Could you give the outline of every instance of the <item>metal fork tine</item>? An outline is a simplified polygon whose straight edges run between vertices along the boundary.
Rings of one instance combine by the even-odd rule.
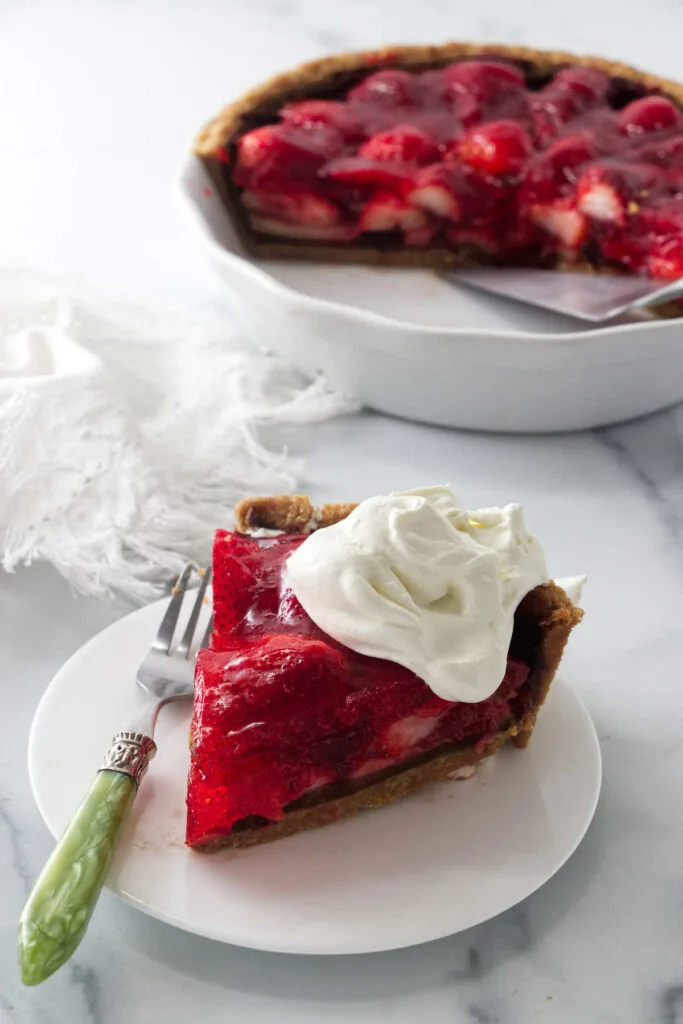
[[[181,640],[176,649],[176,655],[187,658],[189,655],[197,623],[203,604],[206,591],[211,578],[212,571],[209,567],[203,574],[197,594],[185,631]]]
[[[208,648],[211,636],[213,629],[213,614],[210,618],[207,628],[202,639],[201,646],[203,648]]]
[[[194,567],[189,563],[184,569],[173,591],[173,595],[152,645],[152,649],[164,653],[168,653],[172,642],[174,632],[178,619],[185,592]]]

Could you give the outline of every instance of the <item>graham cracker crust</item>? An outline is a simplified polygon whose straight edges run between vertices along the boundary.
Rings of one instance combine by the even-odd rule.
[[[196,849],[211,851],[220,847],[242,848],[271,841],[331,823],[365,809],[378,808],[416,791],[427,784],[445,779],[460,768],[474,766],[492,755],[510,739],[517,748],[526,748],[532,735],[538,711],[545,701],[571,631],[582,620],[583,612],[574,606],[564,591],[553,582],[536,588],[525,597],[517,609],[511,652],[529,664],[531,670],[526,684],[534,692],[534,704],[518,720],[485,741],[472,744],[447,745],[407,763],[404,767],[390,768],[349,784],[352,791],[340,793],[341,783],[333,783],[292,803],[280,821],[256,827],[245,827],[214,843]],[[345,519],[356,506],[352,504],[327,504],[316,508],[306,495],[281,495],[245,499],[236,506],[237,529],[244,534],[262,528],[297,534],[325,527]]]

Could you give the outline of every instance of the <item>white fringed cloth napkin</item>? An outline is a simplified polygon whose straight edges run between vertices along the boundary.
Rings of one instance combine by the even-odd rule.
[[[309,424],[356,409],[355,401],[330,391],[321,378],[311,383],[277,358],[250,352],[223,320],[193,320],[171,310],[153,310],[109,300],[66,282],[29,271],[0,271],[0,541],[3,567],[8,571],[39,558],[50,561],[77,590],[102,597],[118,593],[139,601],[151,599],[188,559],[207,564],[214,528],[231,524],[233,503],[247,494],[292,491],[301,467],[284,453],[269,451],[258,438],[259,424]]]

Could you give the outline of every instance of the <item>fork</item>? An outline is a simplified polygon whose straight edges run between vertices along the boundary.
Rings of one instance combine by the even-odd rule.
[[[108,872],[123,824],[133,804],[139,785],[156,750],[154,731],[160,709],[171,701],[189,698],[193,693],[193,662],[190,653],[211,574],[210,569],[203,573],[194,603],[181,641],[173,648],[173,639],[186,591],[193,573],[193,565],[187,565],[178,580],[156,636],[136,675],[137,684],[144,694],[144,705],[127,729],[116,733],[91,786],[42,871],[24,907],[19,924],[19,959],[22,981],[28,985],[38,985],[70,959],[84,936]],[[212,626],[210,620],[200,646],[207,646]]]

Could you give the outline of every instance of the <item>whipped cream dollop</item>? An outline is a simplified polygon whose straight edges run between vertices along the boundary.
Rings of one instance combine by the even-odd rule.
[[[287,582],[311,619],[328,635],[357,652],[399,663],[419,675],[438,696],[450,701],[478,702],[491,696],[504,677],[515,611],[525,594],[548,579],[543,551],[526,527],[520,505],[467,511],[448,487],[438,486],[366,499],[343,521],[311,534],[287,561]]]

